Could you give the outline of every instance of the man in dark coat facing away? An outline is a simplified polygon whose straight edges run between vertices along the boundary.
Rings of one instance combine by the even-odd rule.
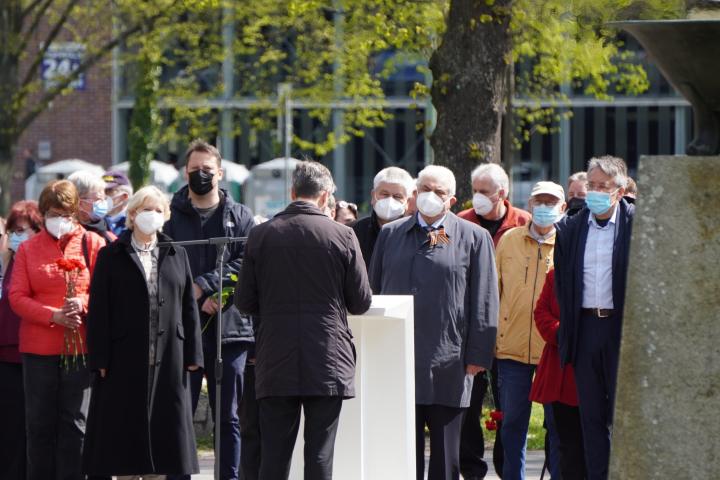
[[[457,217],[448,210],[456,202],[454,174],[445,167],[430,165],[419,173],[417,183],[417,214],[385,225],[381,231],[373,255],[370,272],[371,285],[375,294],[414,295],[415,329],[416,476],[418,480],[424,479],[425,425],[430,431],[430,446],[429,480],[459,480],[459,454],[461,429],[464,412],[469,405],[474,376],[490,368],[494,355],[499,301],[493,242],[487,230]]]
[[[305,416],[305,479],[332,479],[333,450],[342,400],[354,396],[355,353],[346,313],[362,314],[370,307],[371,293],[363,258],[356,236],[350,228],[333,221],[322,213],[335,186],[327,168],[317,162],[305,161],[298,164],[292,178],[291,204],[271,220],[254,228],[248,237],[242,271],[236,292],[235,304],[241,312],[257,316],[256,347],[256,393],[260,408],[261,454],[260,480],[287,479],[302,408]]]

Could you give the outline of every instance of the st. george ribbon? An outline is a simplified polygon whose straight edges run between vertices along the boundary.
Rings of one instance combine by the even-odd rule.
[[[220,304],[217,314],[216,335],[215,381],[216,385],[215,391],[214,440],[215,455],[214,476],[215,480],[220,480],[220,444],[221,438],[220,431],[220,427],[222,364],[223,363],[221,350],[222,336],[222,317],[223,307],[222,303],[223,275],[224,258],[228,244],[243,242],[247,241],[247,237],[215,237],[206,239],[183,241],[158,242],[158,247],[162,247],[201,245],[216,245],[217,253],[216,267],[219,279],[217,297]]]

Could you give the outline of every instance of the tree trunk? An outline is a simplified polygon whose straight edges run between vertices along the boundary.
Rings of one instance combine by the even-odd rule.
[[[13,165],[17,144],[20,134],[18,130],[17,119],[19,110],[15,100],[18,87],[18,77],[20,56],[21,52],[16,51],[22,24],[21,9],[21,2],[13,0],[5,2],[0,2],[0,190],[0,215],[6,215],[11,205],[11,191],[14,178]]]
[[[477,164],[490,162],[501,163],[501,136],[502,116],[505,109],[507,92],[506,73],[510,63],[511,39],[508,26],[512,0],[451,0],[446,29],[441,45],[431,56],[430,65],[433,75],[433,82],[431,91],[433,104],[437,112],[437,126],[431,138],[435,163],[446,166],[454,171],[457,181],[457,197],[460,205],[472,197],[470,173]]]
[[[135,83],[135,103],[132,114],[128,136],[129,150],[129,177],[134,189],[136,190],[150,183],[151,175],[151,162],[155,155],[158,127],[157,97],[160,68],[149,51],[143,51],[137,63],[138,69],[138,77]]]

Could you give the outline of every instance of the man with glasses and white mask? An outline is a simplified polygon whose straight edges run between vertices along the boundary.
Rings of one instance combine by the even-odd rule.
[[[587,207],[573,217],[565,218],[557,224],[557,236],[555,252],[556,292],[560,310],[560,327],[558,333],[558,346],[562,364],[574,365],[584,443],[588,480],[603,480],[607,478],[614,403],[629,253],[634,207],[623,199],[627,182],[627,168],[624,161],[616,157],[605,156],[590,160],[587,172]]]
[[[471,178],[473,193],[473,207],[458,213],[459,217],[479,225],[488,230],[493,239],[493,244],[497,246],[502,236],[512,228],[524,225],[530,222],[531,216],[527,211],[513,206],[508,199],[509,195],[509,178],[504,169],[498,164],[489,163],[480,165],[471,172]],[[488,387],[487,374],[477,375],[473,388],[471,402],[466,414],[462,430],[461,449],[461,470],[465,478],[469,480],[484,478],[488,470],[484,457],[484,441],[483,432],[480,422],[483,401]],[[501,433],[497,432],[493,455],[497,471],[501,471],[503,461]],[[491,372],[494,404],[499,406],[496,365],[494,361]]]
[[[370,202],[373,209],[370,216],[359,220],[351,225],[359,241],[366,266],[369,270],[371,259],[376,241],[382,226],[404,216],[408,209],[408,200],[415,188],[413,180],[409,173],[401,168],[392,166],[381,170],[374,178]]]
[[[469,222],[460,220],[449,210],[455,203],[455,178],[450,169],[432,164],[418,174],[416,200],[418,213],[386,225],[381,229],[371,262],[370,281],[374,293],[389,295],[414,295],[415,329],[416,477],[420,480],[424,479],[425,425],[430,432],[429,480],[445,480],[460,479],[460,433],[465,410],[469,405],[474,376],[490,368],[494,352],[498,311],[498,287],[492,239],[487,231]]]

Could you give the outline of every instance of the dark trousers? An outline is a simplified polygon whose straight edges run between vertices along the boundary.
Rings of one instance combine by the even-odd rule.
[[[483,401],[487,390],[488,384],[487,375],[484,373],[475,376],[471,394],[470,405],[466,410],[461,431],[460,452],[460,467],[464,478],[484,478],[488,470],[487,464],[484,460],[484,442],[483,429],[481,421]]]
[[[242,480],[259,480],[260,462],[261,443],[259,420],[259,407],[255,392],[255,364],[247,363],[245,370],[244,390],[239,409],[239,415],[241,442],[241,476]]]
[[[241,442],[238,409],[244,386],[244,372],[249,344],[244,342],[239,342],[222,345],[223,367],[221,385],[220,442],[220,480],[237,480],[239,476]],[[203,338],[204,369],[190,373],[192,405],[193,416],[197,408],[203,377],[207,378],[208,398],[214,422],[216,418],[215,413],[215,392],[216,388],[215,377],[216,344]],[[168,476],[168,480],[190,480],[189,474],[179,476]]]
[[[489,384],[488,375],[491,379],[492,385],[493,405],[500,410],[497,382],[497,363],[493,360],[491,374],[483,373],[475,376],[471,395],[470,404],[465,413],[462,428],[460,448],[460,458],[461,472],[465,478],[484,478],[488,470],[487,464],[484,460],[485,449],[483,432],[482,411],[483,404]],[[493,461],[497,473],[502,474],[503,453],[500,431],[501,421],[498,425],[493,453]]]
[[[342,397],[266,397],[259,400],[259,414],[261,437],[261,451],[260,480],[286,480],[289,475],[291,461],[299,427],[302,407],[304,414],[304,480],[332,480],[334,446],[342,403]]]
[[[416,405],[416,479],[424,480],[425,454],[425,437],[424,430],[427,425],[430,435],[430,457],[427,480],[458,480],[460,473],[460,438],[464,414],[466,409],[462,408],[449,407],[441,405]]]
[[[580,416],[583,433],[586,467],[589,480],[605,480],[608,475],[608,468],[612,419],[614,404],[620,342],[620,321],[617,316],[603,318],[582,314],[580,323],[578,344],[574,367],[580,411]]]
[[[28,480],[83,480],[81,460],[90,395],[90,373],[85,367],[71,368],[67,371],[60,367],[60,356],[47,356],[28,354],[23,354],[23,373],[26,407]]]
[[[26,450],[25,419],[25,406],[22,369],[22,364],[18,363],[0,362],[0,479],[7,480],[26,480]]]
[[[580,419],[579,407],[572,406],[559,402],[553,402],[551,405],[559,439],[560,461],[561,474],[563,480],[585,480],[586,476],[585,471],[585,465],[582,430]]]

